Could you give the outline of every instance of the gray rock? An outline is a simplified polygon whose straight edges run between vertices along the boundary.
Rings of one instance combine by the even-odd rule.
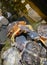
[[[1,57],[4,61],[3,60],[3,65],[18,65],[20,58],[20,57],[19,53],[16,48],[12,47],[10,48],[3,53]]]
[[[2,25],[6,25],[10,22],[3,16],[0,16],[0,22]]]
[[[2,25],[2,24],[0,21],[0,29]]]
[[[3,27],[0,32],[0,41],[3,42],[7,39],[7,29],[3,29]]]
[[[6,25],[10,22],[5,18],[3,18],[1,21],[2,25]]]

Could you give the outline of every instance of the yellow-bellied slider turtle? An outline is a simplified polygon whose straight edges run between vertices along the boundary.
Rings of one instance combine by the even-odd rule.
[[[27,35],[26,35],[26,39],[24,38],[22,39],[23,36],[22,37],[20,37],[21,36],[21,33],[20,34],[18,33],[19,35],[17,35],[17,33],[13,36],[13,33],[15,33],[17,31],[17,29],[19,29],[18,32],[21,32],[21,29],[23,29],[22,31],[26,32],[24,30],[26,29],[21,28],[21,26],[20,26],[16,29],[16,27],[15,27],[16,25],[14,27],[12,27],[12,29],[9,31],[10,34],[11,35],[12,32],[12,37],[16,36],[16,40],[15,43],[13,41],[15,47],[10,48],[10,50],[8,49],[7,51],[9,51],[9,53],[6,55],[6,54],[4,54],[2,56],[3,59],[5,60],[4,62],[6,62],[7,61],[7,63],[4,64],[4,65],[42,65],[40,64],[41,63],[42,58],[44,58],[44,61],[46,57],[46,49],[42,46],[40,42],[37,42],[38,41],[32,40],[32,39],[38,39],[39,38],[39,35],[36,32],[30,30],[26,33]],[[30,37],[31,39],[27,39],[27,37],[29,38]],[[17,50],[19,53],[17,54]],[[19,49],[21,52],[19,52]],[[16,60],[16,63],[14,62]],[[45,65],[43,64],[44,62],[42,64]],[[24,41],[23,40],[24,39]],[[17,42],[17,41],[19,41]],[[17,56],[17,55],[19,55]],[[10,60],[10,59],[12,59]],[[13,63],[12,62],[13,61]],[[25,24],[24,24],[25,25]],[[19,28],[20,28],[20,29]],[[18,39],[17,39],[18,38]],[[14,59],[14,60],[13,60]],[[10,60],[10,61],[9,61]],[[12,60],[12,61],[11,61]],[[19,63],[20,62],[20,63]],[[19,63],[19,64],[18,63]],[[21,63],[21,64],[20,64]]]
[[[46,55],[46,49],[42,46],[40,42],[37,42],[33,40],[27,40],[27,38],[26,38],[22,35],[23,36],[19,35],[21,36],[16,37],[16,40],[14,44],[15,44],[15,45],[7,50],[3,53],[2,52],[2,56],[1,56],[4,61],[3,60],[3,65],[41,65],[40,62],[42,63],[41,60],[43,57],[45,61]],[[21,52],[18,51],[21,50]],[[24,46],[24,47],[23,48],[23,46]],[[44,62],[43,61],[43,63],[44,63]]]
[[[26,40],[28,39],[23,36],[24,35],[19,35],[21,36],[16,37],[16,45],[17,49],[21,51],[20,54],[21,52],[21,60],[20,61],[22,65],[41,65],[42,62],[42,64],[45,63],[41,61],[43,57],[45,62],[46,54],[46,50],[41,44],[41,42],[37,42],[33,40],[29,39],[31,40]]]

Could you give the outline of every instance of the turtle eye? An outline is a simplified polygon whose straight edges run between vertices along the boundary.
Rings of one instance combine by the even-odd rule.
[[[10,33],[13,33],[13,30],[11,30]]]

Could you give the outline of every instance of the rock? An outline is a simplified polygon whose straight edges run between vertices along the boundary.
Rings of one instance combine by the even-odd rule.
[[[3,27],[0,32],[0,39],[1,43],[5,41],[7,38],[7,29],[3,29]]]
[[[0,23],[3,25],[8,25],[9,21],[3,16],[0,16]]]
[[[20,58],[20,57],[19,53],[16,48],[12,47],[10,48],[3,53],[1,57],[4,61],[3,60],[3,65],[18,65]]]
[[[1,21],[2,25],[8,25],[9,21],[4,17]]]
[[[6,12],[7,13],[7,17],[8,19],[13,15],[9,12]]]
[[[44,20],[42,20],[41,23],[44,24],[47,22]]]
[[[0,21],[0,29],[2,27],[2,23]]]

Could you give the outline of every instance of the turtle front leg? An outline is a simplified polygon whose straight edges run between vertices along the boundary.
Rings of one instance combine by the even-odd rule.
[[[18,30],[13,33],[11,37],[11,41],[14,42],[14,38],[20,30],[20,28],[18,28]]]

